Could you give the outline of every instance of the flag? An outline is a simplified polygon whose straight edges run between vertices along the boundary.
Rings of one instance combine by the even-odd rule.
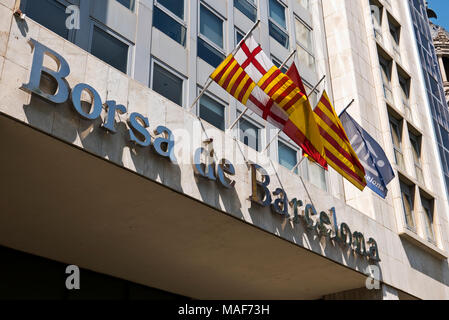
[[[363,191],[366,185],[365,175],[365,171],[356,153],[353,149],[350,143],[347,135],[325,91],[324,91],[318,104],[314,110],[315,118],[319,128],[324,144],[325,154],[325,158],[328,164],[360,190]]]
[[[220,64],[210,77],[236,99],[255,113],[274,125],[279,129],[283,128],[288,118],[288,115],[280,109],[271,108],[273,104],[269,96],[262,91],[250,77],[243,68],[236,60],[234,56],[231,54]]]
[[[303,154],[307,155],[308,159],[315,161],[316,163],[320,165],[327,171],[327,163],[324,157],[324,145],[321,153],[315,148],[308,143],[309,139],[299,146],[303,149]],[[298,117],[303,117],[307,122],[311,123],[316,122],[311,106],[309,99],[307,98],[302,107],[302,115],[300,108],[299,115],[297,112],[294,116],[290,117],[292,119]],[[297,69],[295,63],[293,63],[288,70],[286,74],[288,75],[293,82],[302,92],[306,93],[304,85]],[[318,130],[314,132],[317,138],[321,139],[321,135]],[[290,125],[285,129],[287,130],[291,127]]]
[[[393,169],[382,147],[345,111],[339,116],[342,124],[348,134],[350,141],[361,161],[366,171],[366,176],[367,186],[380,196],[385,199],[388,192],[387,185],[395,176]]]
[[[290,78],[279,70],[263,52],[260,46],[251,35],[245,41],[241,43],[235,55],[229,55],[212,74],[211,78],[239,101],[257,114],[283,131],[296,143],[300,146],[306,146],[311,154],[325,154],[318,127],[313,119],[311,108],[306,103],[307,97]]]

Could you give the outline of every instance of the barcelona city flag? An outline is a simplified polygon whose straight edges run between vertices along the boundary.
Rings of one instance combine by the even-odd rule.
[[[287,75],[282,73],[271,61],[262,50],[260,46],[251,35],[249,38],[242,42],[235,55],[229,55],[212,74],[211,78],[235,98],[254,112],[280,129],[299,146],[305,146],[312,157],[319,155],[324,156],[324,148],[321,136],[305,94]],[[317,161],[321,160],[317,156]]]
[[[314,111],[316,121],[319,127],[320,132],[323,139],[325,151],[325,158],[328,164],[355,186],[362,191],[363,191],[367,183],[365,177],[365,171],[357,155],[353,149],[343,126],[332,105],[326,92],[324,91],[320,100]]]

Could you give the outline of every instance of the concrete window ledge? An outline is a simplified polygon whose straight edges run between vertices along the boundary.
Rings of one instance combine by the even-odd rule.
[[[404,228],[400,234],[399,232],[399,236],[404,239],[412,243],[432,255],[436,258],[442,260],[446,260],[448,257],[447,253],[443,250],[439,248],[435,245],[420,238],[418,235],[411,231]]]

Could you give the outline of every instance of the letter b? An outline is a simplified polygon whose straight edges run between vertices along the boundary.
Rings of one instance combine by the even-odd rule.
[[[22,89],[29,91],[56,104],[64,103],[69,98],[69,87],[67,82],[65,79],[70,73],[70,68],[66,60],[59,54],[33,39],[30,39],[30,44],[34,49],[33,59],[29,83],[22,86]],[[52,77],[57,83],[58,87],[55,96],[44,92],[40,89],[40,85],[42,73],[45,73]],[[55,71],[43,66],[44,58],[45,55],[51,57],[56,63],[58,67],[58,71]]]

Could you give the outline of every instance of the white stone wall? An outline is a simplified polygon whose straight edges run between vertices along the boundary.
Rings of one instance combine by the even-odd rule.
[[[363,273],[368,265],[367,261],[329,241],[321,241],[312,233],[305,231],[303,225],[287,221],[272,213],[270,209],[257,207],[248,200],[251,193],[250,172],[245,162],[245,158],[261,165],[271,174],[270,190],[274,191],[278,187],[284,188],[290,199],[295,197],[307,203],[311,202],[298,177],[265,156],[236,141],[231,137],[203,122],[207,135],[214,138],[214,146],[218,159],[227,158],[236,166],[235,190],[225,190],[215,183],[196,179],[190,161],[194,149],[198,147],[206,136],[198,119],[193,115],[154,92],[44,28],[29,19],[22,23],[13,18],[13,1],[0,0],[0,112],[94,154],[201,201],[228,214]],[[449,276],[447,260],[440,260],[406,243],[399,237],[395,218],[398,214],[393,199],[397,191],[393,189],[386,201],[380,201],[368,189],[362,193],[354,191],[345,183],[347,203],[306,183],[312,201],[319,212],[335,207],[339,223],[346,222],[353,232],[358,231],[377,240],[380,257],[381,280],[390,286],[420,298],[449,299]],[[360,17],[356,18],[362,11],[358,0],[348,1],[338,0],[324,10],[326,19],[334,19],[335,28],[327,28],[329,46],[341,47],[341,51],[330,53],[331,76],[335,101],[348,101],[348,97],[357,97],[359,102],[352,113],[375,138],[386,141],[385,132],[380,129],[383,119],[376,103],[376,88],[378,80],[371,70],[371,51],[358,28],[364,28],[364,22]],[[117,135],[106,134],[100,127],[101,121],[89,121],[81,119],[69,102],[59,105],[48,103],[20,89],[29,79],[32,56],[28,38],[33,38],[59,53],[68,61],[71,67],[71,74],[67,79],[71,87],[81,82],[91,85],[98,91],[103,101],[114,100],[128,107],[128,113],[117,118]],[[176,153],[180,165],[174,165],[144,149],[136,148],[130,145],[126,119],[131,112],[138,112],[149,118],[151,131],[161,124],[167,127],[176,134]],[[343,31],[348,43],[340,43],[332,34],[333,30]],[[447,223],[441,220],[441,232],[446,235]],[[44,63],[53,69],[57,66],[48,58]],[[358,49],[344,47],[352,46],[354,41]],[[356,21],[349,26],[347,21]]]

